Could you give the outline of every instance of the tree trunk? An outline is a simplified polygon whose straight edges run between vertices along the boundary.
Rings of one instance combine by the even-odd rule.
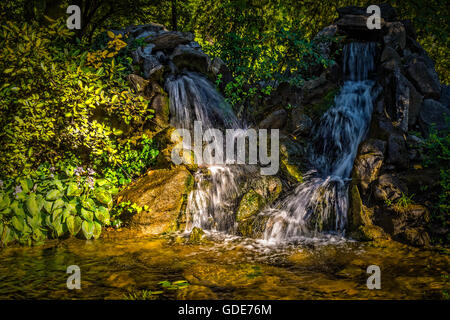
[[[177,8],[176,0],[172,0],[171,2],[171,6],[172,22],[172,30],[175,31],[177,30]]]

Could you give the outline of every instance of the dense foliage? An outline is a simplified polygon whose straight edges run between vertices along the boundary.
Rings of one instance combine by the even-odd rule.
[[[440,224],[445,227],[448,227],[450,223],[450,218],[449,214],[450,210],[450,134],[449,130],[438,132],[433,128],[424,143],[424,165],[427,167],[431,166],[439,168],[440,172],[440,183],[441,191],[439,195],[439,201],[435,204],[432,217],[435,222]],[[450,235],[447,235],[447,241],[450,240]]]
[[[50,20],[46,25],[35,23],[18,25],[10,21],[0,27],[0,36],[3,45],[0,49],[2,77],[4,81],[0,90],[0,121],[3,129],[0,133],[1,152],[0,157],[1,174],[0,229],[1,242],[5,244],[13,240],[23,243],[39,242],[48,237],[82,234],[85,238],[98,237],[102,226],[111,225],[112,197],[120,186],[128,183],[150,165],[158,153],[149,137],[137,132],[154,115],[146,100],[132,92],[125,80],[126,71],[119,54],[128,44],[120,37],[108,32],[108,40],[97,50],[87,50],[81,44],[68,41],[72,35],[62,20],[56,21]],[[119,219],[112,224],[121,224]]]
[[[143,210],[134,204],[125,202],[115,207],[113,199],[120,187],[129,183],[153,164],[158,153],[151,139],[144,134],[145,124],[154,116],[148,101],[132,92],[124,77],[133,70],[129,55],[140,43],[130,41],[111,32],[103,32],[107,28],[121,28],[127,25],[152,22],[161,23],[172,29],[195,32],[196,39],[208,54],[222,58],[233,73],[234,79],[225,88],[225,94],[230,104],[243,106],[254,98],[270,93],[274,85],[282,81],[298,84],[334,63],[333,56],[325,57],[321,53],[314,35],[337,18],[336,8],[348,5],[367,5],[366,1],[354,0],[323,1],[263,0],[223,0],[214,2],[203,0],[174,1],[138,0],[75,0],[18,0],[0,2],[0,76],[2,80],[0,86],[0,243],[5,244],[15,240],[23,244],[40,243],[45,239],[74,235],[97,239],[103,226],[120,226],[120,213]],[[396,0],[392,2],[402,17],[411,19],[417,31],[418,41],[436,62],[436,68],[443,83],[450,81],[448,47],[449,31],[447,3],[442,0],[428,1],[426,7],[415,1]],[[427,156],[425,166],[440,166],[442,191],[434,219],[447,223],[450,177],[448,149],[448,137],[431,133],[424,146]],[[65,25],[66,9],[69,4],[78,4],[82,9],[82,30],[69,31]]]

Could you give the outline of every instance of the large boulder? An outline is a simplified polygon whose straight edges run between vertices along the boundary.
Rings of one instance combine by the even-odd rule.
[[[145,79],[150,79],[154,80],[161,81],[163,73],[164,73],[164,67],[156,57],[152,55],[145,57],[143,63],[143,74]]]
[[[150,101],[150,106],[155,112],[154,120],[152,118],[152,122],[157,124],[159,127],[163,128],[167,126],[169,121],[169,102],[168,95],[159,84],[155,81],[150,81],[143,78],[139,76],[134,74],[130,74],[127,78],[137,94],[141,95]]]
[[[153,23],[148,23],[150,24],[140,25],[134,25],[127,27],[124,31],[124,33],[129,33],[135,38],[141,37],[144,36],[151,34],[158,34],[156,33],[167,31],[164,26],[159,24]]]
[[[439,102],[443,105],[448,108],[450,108],[450,85],[442,85],[441,94],[441,96]]]
[[[358,187],[353,184],[349,190],[350,207],[349,205],[349,236],[355,239],[363,241],[386,240],[390,238],[379,226],[373,224],[372,219],[372,213],[370,209],[365,206],[362,202]]]
[[[174,51],[170,57],[173,62],[179,70],[184,68],[206,74],[209,70],[210,60],[209,56],[202,52],[193,48],[190,46],[181,44],[176,47]]]
[[[271,113],[271,114],[267,116],[264,120],[260,122],[259,127],[261,129],[280,129],[284,128],[287,118],[287,113],[284,109],[280,109]]]
[[[391,135],[388,140],[387,157],[387,163],[391,164],[403,169],[408,167],[409,162],[407,161],[409,160],[407,147],[405,139],[402,135]]]
[[[153,44],[149,44],[144,47],[139,47],[134,51],[131,54],[133,61],[134,64],[139,64],[143,63],[144,59],[147,57],[151,56],[154,46]]]
[[[383,68],[388,70],[389,71],[393,71],[399,67],[401,63],[401,58],[397,51],[390,46],[385,46],[385,47],[382,52],[380,60],[381,60]]]
[[[180,228],[184,222],[183,211],[183,207],[185,200],[193,185],[193,177],[185,167],[181,166],[172,169],[167,169],[151,170],[119,194],[119,198],[121,202],[125,202],[129,201],[141,207],[148,206],[148,210],[143,210],[131,216],[125,216],[125,221],[133,229],[135,229],[144,234],[160,234],[176,230]]]
[[[354,162],[353,177],[352,179],[354,183],[358,185],[363,193],[366,193],[370,184],[378,178],[378,174],[381,167],[383,163],[384,158],[384,154],[386,150],[386,142],[376,139],[370,139],[361,144],[357,157]]]
[[[146,42],[155,44],[154,50],[164,50],[176,48],[179,45],[184,45],[189,43],[193,41],[194,37],[192,33],[188,33],[173,31],[169,32],[163,32],[158,34],[154,36],[151,36],[145,39]]]
[[[419,116],[419,123],[423,131],[427,134],[429,133],[431,127],[434,126],[437,131],[446,130],[449,125],[445,118],[450,118],[450,110],[438,101],[431,99],[424,99]]]
[[[326,27],[322,30],[314,37],[314,41],[316,42],[320,52],[326,58],[330,58],[331,51],[333,45],[333,41],[331,41],[331,38],[335,36],[337,32],[337,27],[336,23]]]
[[[388,22],[385,24],[385,28],[387,29],[383,38],[385,45],[388,45],[397,50],[402,50],[405,48],[406,42],[406,32],[405,28],[401,22]]]
[[[307,115],[305,114],[301,108],[296,108],[291,110],[290,123],[290,130],[291,130],[293,134],[303,136],[308,136],[310,133],[313,124],[311,118]]]
[[[282,190],[282,184],[279,178],[272,176],[262,176],[252,180],[247,187],[247,190],[242,197],[239,203],[236,214],[236,221],[238,225],[237,230],[238,234],[247,237],[258,237],[264,228],[266,218],[257,215],[263,208],[277,200]]]
[[[416,246],[429,246],[430,240],[428,235],[422,227],[430,221],[430,214],[426,207],[415,204],[411,204],[403,208],[397,205],[386,208],[387,207],[381,208],[374,214],[374,219],[377,225],[381,226],[385,232],[392,236],[393,239]]]
[[[280,167],[282,175],[290,182],[295,184],[303,182],[303,171],[301,165],[305,163],[306,153],[305,147],[302,145],[301,141],[295,140],[290,137],[282,135],[280,138]]]
[[[398,64],[385,80],[385,93],[384,97],[386,109],[389,115],[390,120],[394,126],[400,129],[404,133],[408,131],[408,128],[412,128],[417,121],[418,116],[423,100],[423,96],[418,92],[413,84],[400,72],[400,67],[399,69]],[[393,61],[394,59],[389,60]]]
[[[345,7],[335,9],[338,13],[340,18],[346,15],[361,15],[368,16],[367,11],[365,7],[349,6]],[[397,19],[397,13],[395,9],[391,5],[387,3],[384,3],[379,5],[381,13],[381,18],[382,18],[387,21],[393,21]]]
[[[399,180],[397,176],[390,174],[386,173],[386,174],[381,175],[378,179],[375,184],[374,193],[375,199],[376,199],[385,203],[394,203],[398,199],[404,194],[407,194],[407,189],[406,185]]]
[[[432,67],[428,66],[421,60],[417,59],[413,59],[407,68],[408,75],[418,90],[423,94],[425,98],[439,99],[441,90],[441,88],[436,72]]]

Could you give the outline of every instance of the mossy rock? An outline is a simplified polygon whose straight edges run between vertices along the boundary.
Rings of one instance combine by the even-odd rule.
[[[201,228],[195,227],[194,227],[191,232],[189,236],[189,243],[200,243],[204,240],[205,234],[205,233]]]
[[[252,216],[242,221],[238,224],[238,228],[237,231],[239,235],[246,237],[257,238],[261,238],[263,235],[265,228],[267,222],[269,218],[269,216],[255,215],[257,216]]]
[[[295,183],[303,183],[303,178],[302,168],[305,161],[305,151],[301,140],[295,140],[290,138],[286,136],[280,137],[280,168],[283,174],[290,182]]]
[[[256,214],[262,209],[266,202],[264,198],[258,193],[252,189],[246,193],[242,198],[240,202],[239,207],[236,214],[236,222],[240,222]]]
[[[354,238],[361,241],[369,241],[388,240],[391,238],[386,234],[381,227],[374,225],[372,221],[372,213],[370,209],[364,206],[362,202],[358,187],[354,183],[350,189],[350,198],[349,221],[350,236]]]
[[[307,115],[313,119],[317,119],[321,117],[334,103],[335,96],[339,93],[339,88],[332,86],[322,95],[320,99],[315,99],[309,104],[305,105],[304,110]]]
[[[148,206],[148,211],[141,210],[141,212],[129,217],[123,217],[124,220],[132,229],[145,234],[161,234],[177,230],[183,228],[184,214],[184,209],[187,197],[193,186],[193,178],[189,171],[183,166],[179,166],[172,169],[165,169],[151,170],[139,178],[136,182],[129,186],[120,193],[118,199],[121,201],[129,201],[136,204],[141,207]]]
[[[286,176],[293,182],[296,183],[302,183],[303,181],[303,177],[302,172],[296,165],[290,164],[288,163],[287,159],[283,159],[281,162],[281,169]]]

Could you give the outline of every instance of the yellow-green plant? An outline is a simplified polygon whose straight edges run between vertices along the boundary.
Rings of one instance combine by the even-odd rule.
[[[23,173],[27,174],[40,163],[47,161],[53,164],[62,159],[64,151],[70,150],[83,156],[87,155],[106,156],[113,164],[117,158],[117,137],[125,134],[127,128],[139,128],[153,115],[147,101],[133,93],[125,81],[123,75],[124,66],[116,63],[113,56],[127,44],[115,36],[104,49],[109,52],[98,61],[88,61],[87,57],[96,54],[81,50],[81,45],[74,45],[70,38],[72,34],[67,28],[63,20],[57,20],[43,26],[36,23],[17,25],[10,21],[0,25],[0,75],[2,82],[0,89],[0,124],[3,129],[0,133],[0,143],[2,147],[0,154],[0,165],[3,177],[13,177]]]

